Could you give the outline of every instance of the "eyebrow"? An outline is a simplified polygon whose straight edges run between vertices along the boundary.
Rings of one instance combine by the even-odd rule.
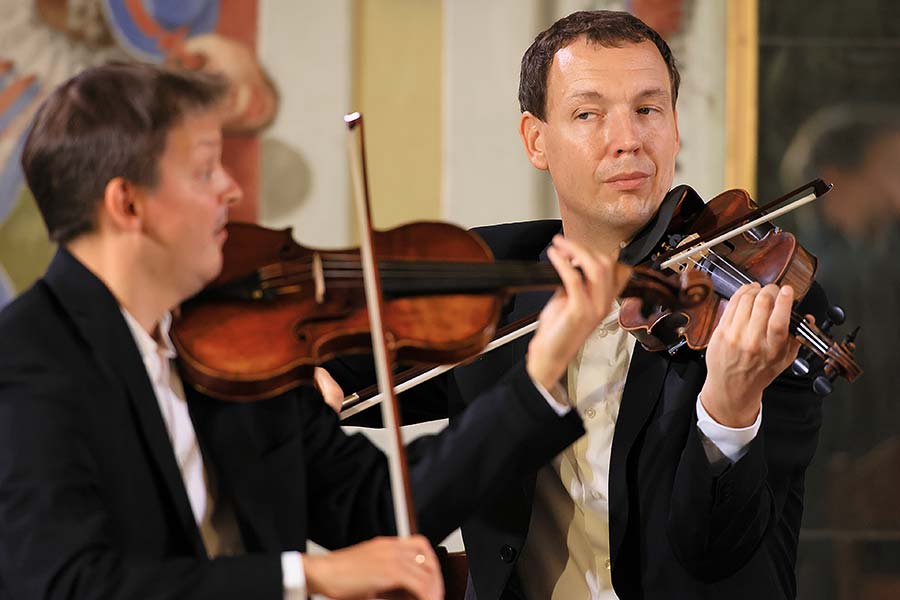
[[[669,98],[669,92],[661,88],[648,88],[637,94],[636,99],[640,100],[651,99],[661,99],[665,100]],[[575,92],[568,97],[568,100],[587,100],[602,101],[605,97],[600,93],[594,90],[584,90]]]
[[[568,99],[573,100],[580,100],[584,99],[589,100],[598,100],[598,101],[603,99],[603,95],[595,91],[591,90],[584,91],[577,91],[569,96]]]
[[[666,100],[669,99],[670,95],[669,91],[661,88],[650,88],[643,91],[637,95],[637,99],[653,99],[657,98]]]

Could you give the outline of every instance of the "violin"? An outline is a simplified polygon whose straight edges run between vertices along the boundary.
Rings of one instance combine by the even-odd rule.
[[[832,186],[817,179],[762,207],[758,207],[745,190],[727,190],[705,203],[693,189],[684,185],[674,188],[664,200],[656,216],[621,252],[620,259],[629,264],[652,264],[659,268],[676,268],[701,271],[710,275],[715,293],[697,305],[673,311],[661,309],[649,314],[629,299],[620,306],[619,321],[623,328],[634,334],[646,349],[674,353],[684,346],[697,350],[705,349],[731,295],[746,283],[789,285],[793,287],[798,302],[805,296],[814,280],[818,260],[801,246],[794,235],[771,224],[772,218],[827,193]],[[862,372],[853,355],[859,327],[838,343],[829,336],[830,326],[842,323],[845,317],[842,309],[833,305],[828,312],[828,319],[818,326],[792,310],[790,331],[801,343],[803,349],[791,367],[794,374],[812,379],[812,387],[817,394],[826,395],[832,391],[832,383],[838,376],[853,382]],[[768,210],[807,191],[813,192],[777,212]]]
[[[171,332],[185,377],[200,391],[223,400],[248,401],[269,398],[310,380],[315,365],[344,354],[372,352],[359,249],[325,251],[306,248],[294,242],[290,229],[272,230],[248,223],[229,223],[222,272],[204,291],[182,305]],[[388,343],[396,360],[421,364],[454,363],[475,355],[492,340],[503,303],[510,294],[524,290],[556,288],[562,282],[551,264],[526,261],[494,261],[489,249],[477,235],[447,223],[421,222],[373,233],[383,295]],[[706,273],[692,270],[668,274],[646,266],[636,267],[622,295],[636,298],[637,311],[680,310],[700,304],[712,295],[712,285]]]

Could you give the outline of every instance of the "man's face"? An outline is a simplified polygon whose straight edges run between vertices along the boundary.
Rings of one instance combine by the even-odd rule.
[[[649,41],[613,49],[591,44],[581,37],[556,53],[548,73],[545,122],[524,114],[521,131],[524,138],[534,126],[533,150],[529,150],[530,161],[538,168],[550,170],[564,222],[586,219],[590,228],[619,232],[623,239],[630,237],[653,215],[672,183],[679,139],[668,70],[657,48]]]
[[[147,268],[152,269],[157,280],[185,298],[195,293],[217,276],[222,267],[222,246],[227,236],[224,229],[228,215],[228,205],[241,199],[240,187],[224,169],[221,163],[222,136],[220,118],[214,113],[187,116],[182,123],[169,131],[158,168],[159,180],[153,189],[140,188],[138,193],[143,211],[143,235],[148,242],[144,257]]]

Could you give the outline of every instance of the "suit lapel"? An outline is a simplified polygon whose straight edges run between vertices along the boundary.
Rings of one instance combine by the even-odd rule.
[[[636,343],[623,394],[619,414],[616,422],[611,451],[609,475],[610,539],[611,556],[615,557],[625,535],[628,519],[627,459],[632,446],[648,420],[658,402],[670,363],[665,355],[646,351]]]
[[[122,315],[119,304],[101,281],[64,249],[60,248],[49,267],[45,280],[71,318],[86,343],[91,349],[99,368],[111,386],[121,386],[126,391],[145,444],[171,499],[180,522],[197,556],[207,556],[200,536],[157,400],[138,349]]]

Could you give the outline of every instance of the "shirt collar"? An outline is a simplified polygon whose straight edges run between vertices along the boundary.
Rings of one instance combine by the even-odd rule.
[[[620,302],[616,298],[613,302],[612,308],[609,314],[602,321],[595,331],[597,333],[608,334],[613,333],[620,328],[618,319],[620,307]]]
[[[167,359],[175,358],[176,354],[175,347],[170,337],[170,330],[172,322],[172,316],[170,312],[165,312],[158,325],[156,339],[148,333],[126,309],[122,306],[121,311],[143,358],[145,363],[153,357],[161,356]]]

